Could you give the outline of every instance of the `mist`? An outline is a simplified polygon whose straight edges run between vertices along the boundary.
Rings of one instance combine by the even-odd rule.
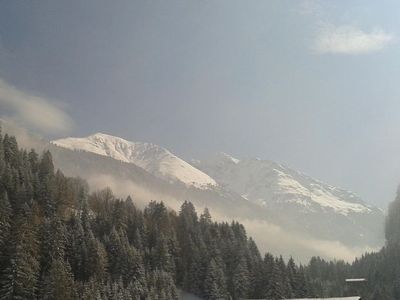
[[[261,254],[268,252],[277,255],[281,255],[286,259],[293,257],[296,261],[307,264],[311,256],[319,256],[328,260],[335,259],[350,262],[363,254],[378,250],[380,248],[362,247],[349,247],[338,241],[316,239],[311,237],[289,232],[274,224],[264,221],[253,219],[251,220],[239,217],[233,218],[211,207],[207,207],[210,211],[213,220],[219,222],[229,222],[236,221],[244,225],[249,237],[253,238],[259,247]],[[144,209],[150,201],[162,202],[169,208],[178,212],[183,201],[158,193],[153,192],[137,185],[131,181],[112,176],[105,174],[98,174],[95,176],[88,177],[87,180],[92,191],[101,190],[107,187],[111,188],[116,197],[123,199],[130,195],[137,207]],[[199,216],[207,206],[195,205]]]
[[[230,0],[208,1],[184,0],[122,1],[92,0],[62,1],[0,1],[0,299],[87,299],[94,295],[98,298],[178,299],[178,289],[206,299],[337,299],[357,294],[357,298],[400,300],[399,272],[400,268],[400,194],[393,203],[400,180],[400,38],[400,2],[304,0]],[[345,281],[348,277],[367,278],[361,291],[352,291]],[[119,201],[109,201],[93,193],[109,188]],[[193,213],[193,205],[199,217],[208,208],[214,224],[204,217],[198,223]],[[129,195],[138,209],[124,201]]]

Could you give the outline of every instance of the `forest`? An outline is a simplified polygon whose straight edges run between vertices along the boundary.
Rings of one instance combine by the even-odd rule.
[[[347,277],[366,277],[365,299],[400,299],[400,196],[392,203],[387,220],[386,232],[387,244],[381,251],[364,255],[350,264],[342,261],[326,261],[318,257],[312,258],[307,265],[296,264],[292,258],[286,261],[269,253],[261,254],[254,240],[247,236],[244,226],[236,222],[214,222],[207,208],[199,215],[190,201],[184,202],[177,213],[160,202],[152,201],[143,209],[139,209],[133,198],[118,199],[108,187],[98,191],[90,192],[87,184],[83,179],[66,177],[61,171],[54,168],[51,153],[47,151],[39,155],[33,150],[19,149],[16,137],[0,134],[0,299],[178,299],[179,290],[184,290],[205,299],[278,299],[335,296],[341,296],[349,292],[345,282]]]

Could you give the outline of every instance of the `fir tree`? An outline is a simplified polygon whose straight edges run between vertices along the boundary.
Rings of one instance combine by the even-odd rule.
[[[239,261],[235,269],[234,270],[232,278],[233,286],[234,290],[233,291],[233,295],[234,299],[237,299],[244,298],[248,297],[250,285],[250,280],[249,273],[246,261],[244,257],[242,257]]]
[[[3,250],[9,235],[11,224],[12,211],[11,206],[9,202],[7,192],[3,192],[3,193],[0,197],[0,253],[1,255],[1,250]]]
[[[8,164],[13,168],[18,168],[19,162],[19,156],[20,156],[17,142],[14,136],[10,136],[6,133],[3,140],[3,144],[4,158],[7,164]]]
[[[73,276],[69,264],[60,259],[57,259],[52,262],[48,275],[45,277],[42,295],[43,293],[43,299],[68,300],[78,299],[75,287]]]
[[[0,176],[4,176],[3,175],[5,171],[6,161],[5,162],[4,147],[3,142],[2,129],[0,125]],[[0,192],[2,193],[3,191],[0,186]]]
[[[217,264],[214,259],[211,259],[207,268],[206,276],[204,281],[203,288],[203,296],[207,299],[215,300],[216,299],[222,299],[226,298],[226,287],[224,275],[222,270]]]
[[[11,228],[11,233],[9,241],[4,250],[4,260],[2,273],[0,279],[0,299],[34,299],[36,292],[37,282],[39,274],[38,247],[37,233],[35,232],[36,225],[34,221],[35,216],[31,208],[25,205],[22,214],[17,216]]]
[[[285,292],[282,280],[282,277],[281,270],[277,262],[275,261],[272,266],[272,269],[270,275],[269,281],[266,292],[265,297],[268,299],[273,300],[277,300],[284,299],[285,297]]]

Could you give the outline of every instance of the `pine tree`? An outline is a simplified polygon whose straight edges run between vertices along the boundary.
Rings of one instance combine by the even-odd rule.
[[[4,192],[0,197],[0,253],[1,255],[1,250],[5,248],[4,247],[8,238],[11,226],[11,222],[12,212],[11,206],[9,202],[7,192]]]
[[[302,266],[300,266],[297,272],[295,280],[296,284],[295,295],[297,298],[304,298],[308,296],[313,296],[307,284],[308,281],[307,280],[304,269]]]
[[[37,173],[38,171],[39,158],[37,153],[32,149],[31,150],[28,154],[28,159],[30,167],[32,173]]]
[[[292,291],[289,279],[288,277],[287,268],[282,256],[281,255],[277,261],[278,266],[279,266],[281,277],[281,281],[283,289],[283,294],[285,298],[290,298],[292,294]]]
[[[208,266],[203,286],[203,296],[207,299],[213,300],[218,299],[222,299],[226,298],[226,287],[224,275],[222,270],[217,264],[214,259],[211,259]]]
[[[11,233],[9,242],[4,251],[4,266],[0,279],[0,299],[35,299],[37,281],[39,273],[38,246],[37,234],[35,230],[34,215],[31,208],[25,205],[22,215],[18,215],[11,228]]]
[[[184,289],[197,295],[201,295],[201,287],[202,281],[201,279],[202,275],[200,271],[202,268],[202,264],[200,252],[193,242],[191,238],[189,238],[189,245],[186,249],[191,249],[190,252],[186,253],[184,260],[185,260],[185,265],[184,270],[185,274],[183,278],[183,282],[182,285]]]
[[[198,220],[197,214],[194,205],[190,202],[185,201],[182,205],[181,208],[179,215],[180,223],[181,226],[190,232],[193,232],[197,226]]]
[[[103,284],[103,282],[93,278],[87,282],[84,283],[79,294],[79,299],[86,300],[106,300],[103,296],[105,287]]]
[[[239,261],[235,269],[234,270],[232,278],[233,286],[233,295],[234,299],[237,299],[244,298],[248,297],[250,285],[250,282],[249,273],[246,261],[244,257],[242,257]]]
[[[155,247],[152,250],[151,257],[152,255],[152,269],[155,270],[155,269],[162,270],[169,272],[172,272],[174,269],[173,262],[171,258],[171,256],[169,252],[167,241],[164,235],[161,233],[157,239]]]
[[[210,227],[210,226],[212,223],[212,219],[209,211],[206,207],[200,217],[200,223],[205,227]]]
[[[72,273],[69,264],[60,259],[55,259],[52,263],[48,274],[45,279],[45,283],[43,287],[43,299],[68,300],[78,299],[77,295],[74,281]]]
[[[67,235],[65,226],[62,221],[55,217],[51,218],[53,219],[44,218],[41,228],[41,251],[42,257],[41,261],[42,271],[46,272],[49,268],[53,260],[62,259],[65,254],[65,247],[67,243]]]
[[[4,175],[6,163],[5,159],[4,150],[3,140],[2,129],[0,125],[0,176]],[[0,190],[1,194],[3,192],[0,186]]]
[[[10,136],[6,133],[3,140],[3,146],[4,156],[6,163],[10,165],[13,168],[18,168],[19,160],[19,151],[17,142],[14,136]]]
[[[282,277],[281,270],[277,262],[274,262],[272,266],[272,270],[270,274],[269,283],[266,292],[265,297],[268,299],[273,300],[277,300],[284,299],[285,297],[285,292],[282,280]]]
[[[150,286],[148,298],[149,299],[161,300],[165,299],[178,300],[178,294],[174,283],[170,274],[163,271],[157,270],[150,273],[148,277],[147,281]]]
[[[133,235],[132,242],[133,246],[140,251],[144,251],[143,246],[142,236],[139,230],[139,228],[136,228]]]
[[[88,257],[87,268],[88,278],[94,277],[99,280],[103,280],[106,276],[107,269],[108,265],[108,261],[107,254],[105,248],[101,242],[97,239],[90,233],[88,238],[87,247],[89,255]]]
[[[387,219],[386,217],[385,235],[387,242],[390,245],[396,245],[400,246],[400,185],[397,192],[397,194],[396,199],[390,204]]]
[[[128,283],[127,289],[132,299],[136,300],[145,299],[148,292],[146,284],[138,280],[135,280]]]
[[[43,209],[44,215],[49,218],[53,217],[57,209],[56,204],[54,190],[55,192],[55,183],[54,168],[53,164],[51,160],[51,156],[50,152],[44,152],[39,164],[38,176],[39,182],[38,199],[40,204]]]
[[[250,237],[248,241],[248,259],[247,257],[248,262],[249,278],[250,284],[249,288],[250,292],[250,298],[260,298],[264,295],[263,292],[263,262],[260,253],[254,240]]]
[[[294,297],[298,295],[299,293],[299,283],[298,272],[293,258],[291,256],[290,258],[287,265],[287,274],[288,282],[290,286],[290,292],[291,290],[290,297]]]
[[[80,280],[85,281],[89,279],[87,267],[89,254],[85,237],[85,234],[80,218],[72,215],[68,225],[68,241],[66,251],[66,256],[71,266],[74,277]]]

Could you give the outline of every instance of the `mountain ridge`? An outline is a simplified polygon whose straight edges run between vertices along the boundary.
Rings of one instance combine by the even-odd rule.
[[[72,150],[78,150],[90,152],[100,155],[111,157],[118,160],[134,164],[142,168],[156,176],[172,181],[178,180],[188,185],[192,185],[198,188],[207,188],[210,186],[215,186],[216,182],[211,178],[185,161],[176,156],[166,149],[160,146],[151,143],[141,142],[134,142],[128,141],[122,138],[102,133],[97,133],[83,138],[75,138],[71,137],[52,141],[52,144]]]
[[[273,161],[256,158],[237,159],[226,153],[221,152],[204,161],[191,161],[195,166],[208,174],[221,185],[240,194],[246,199],[260,202],[261,205],[266,205],[268,201],[267,197],[273,197],[278,194],[287,196],[291,201],[304,206],[309,206],[312,204],[317,204],[326,209],[332,209],[344,215],[354,212],[370,212],[374,206],[368,204],[364,201],[356,194],[348,190],[330,185],[314,178],[302,172],[293,169],[283,164],[277,163]],[[261,186],[267,182],[268,186]],[[271,186],[274,187],[271,191]]]
[[[193,160],[189,163],[175,155],[163,147],[150,143],[128,141],[122,138],[102,133],[97,133],[83,138],[72,137],[51,141],[54,145],[72,150],[89,152],[137,165],[150,173],[171,183],[178,181],[190,186],[202,189],[214,188],[219,185],[225,189],[236,193],[246,200],[266,208],[272,209],[283,210],[289,206],[296,207],[300,212],[309,214],[314,213],[328,214],[333,213],[342,215],[346,217],[356,214],[362,214],[377,213],[378,209],[366,203],[358,196],[352,192],[325,183],[303,173],[276,162],[257,158],[253,159],[238,159],[224,152],[218,153],[210,159],[203,161],[197,161]]]
[[[374,209],[372,213],[359,213],[341,214],[329,209],[323,210],[317,206],[313,211],[308,210],[306,205],[284,201],[269,201],[268,206],[256,201],[253,194],[247,195],[239,189],[234,190],[225,184],[223,180],[208,170],[204,169],[204,161],[190,161],[191,165],[214,180],[216,185],[199,188],[192,184],[186,184],[180,181],[161,174],[152,173],[135,164],[87,151],[73,150],[49,142],[40,148],[50,150],[53,155],[55,166],[61,169],[69,176],[78,176],[88,181],[90,188],[94,190],[106,186],[121,192],[122,197],[131,195],[141,203],[145,204],[154,199],[161,200],[173,209],[177,209],[181,203],[186,200],[192,201],[198,210],[208,207],[214,216],[221,220],[239,220],[247,225],[249,232],[265,249],[269,249],[274,253],[281,253],[287,257],[294,256],[301,260],[306,260],[313,256],[318,255],[328,258],[342,258],[348,260],[361,253],[375,249],[383,245],[383,213]],[[238,159],[225,153],[225,159],[239,168],[247,159]],[[261,159],[253,159],[253,163],[262,163]],[[262,198],[266,200],[271,200],[264,194]],[[305,175],[300,172],[296,171],[299,175]],[[263,182],[264,186],[270,182]],[[285,166],[280,163],[276,166]],[[309,243],[304,241],[314,241]]]

